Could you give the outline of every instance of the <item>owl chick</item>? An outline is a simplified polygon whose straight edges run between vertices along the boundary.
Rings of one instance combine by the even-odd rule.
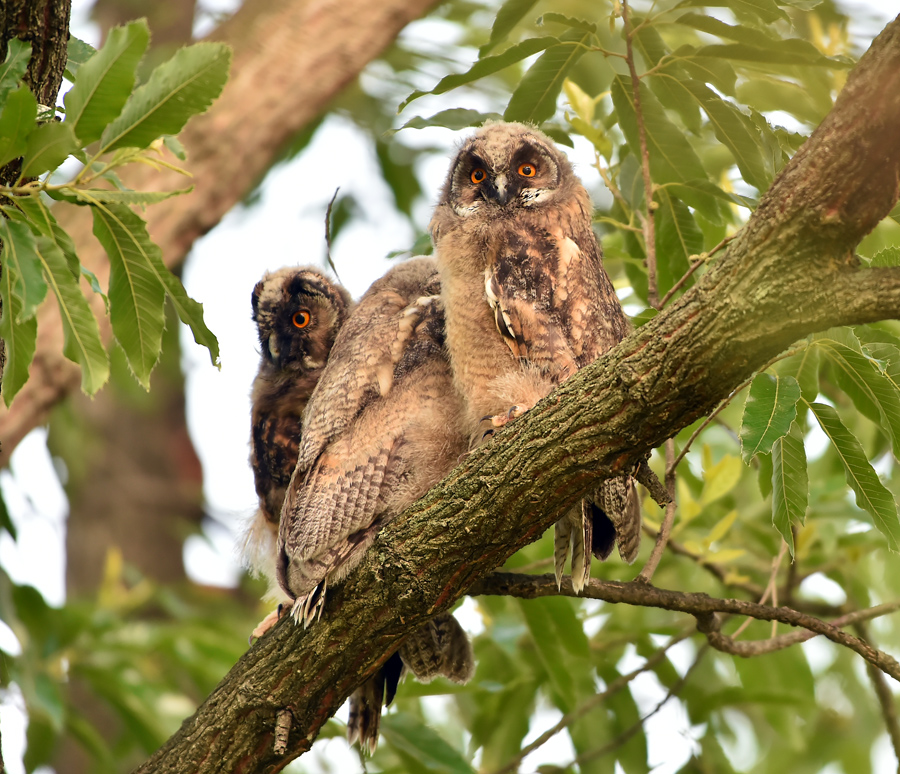
[[[286,490],[297,460],[303,411],[321,375],[338,331],[353,307],[349,293],[312,267],[287,267],[263,276],[252,291],[252,318],[256,325],[261,349],[260,365],[252,386],[251,441],[250,460],[260,505],[245,535],[244,555],[252,568],[274,579],[275,551],[279,519]]]
[[[342,580],[359,562],[381,528],[447,474],[467,445],[461,422],[461,404],[455,391],[444,347],[443,318],[436,267],[432,259],[418,258],[397,266],[372,285],[338,334],[327,365],[305,411],[297,465],[283,505],[277,551],[277,576],[282,589],[294,601],[292,616],[308,625],[321,614],[328,586]],[[383,700],[390,701],[404,667],[426,682],[438,673],[463,683],[472,675],[473,659],[468,638],[450,614],[433,619],[411,634],[382,670],[352,695],[348,736],[371,751],[375,745]]]
[[[496,427],[527,410],[564,380],[618,343],[630,327],[601,261],[601,253],[591,226],[593,209],[588,195],[566,158],[546,136],[532,127],[513,123],[489,123],[464,142],[453,162],[430,226],[440,270],[448,346],[458,389],[464,397],[468,432],[474,444],[481,440],[486,415]],[[589,576],[591,554],[606,559],[615,544],[624,560],[633,562],[640,544],[640,508],[630,475],[602,482],[595,493],[555,525],[555,553],[558,583],[571,546],[573,587],[580,591]]]

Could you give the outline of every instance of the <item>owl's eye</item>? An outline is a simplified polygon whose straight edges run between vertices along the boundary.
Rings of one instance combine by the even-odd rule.
[[[526,163],[519,165],[518,172],[521,176],[529,178],[534,177],[536,173],[536,169],[534,165]]]
[[[470,178],[473,183],[478,184],[485,180],[486,176],[485,170],[481,168],[476,168],[470,173]]]
[[[296,327],[301,329],[306,327],[311,322],[311,315],[309,311],[304,309],[301,309],[293,315],[292,320],[293,323]]]

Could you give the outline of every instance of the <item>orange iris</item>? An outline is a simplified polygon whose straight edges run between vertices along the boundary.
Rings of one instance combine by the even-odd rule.
[[[486,176],[485,170],[481,168],[476,168],[471,172],[470,177],[471,181],[475,184],[478,184],[485,180]]]
[[[534,177],[536,173],[536,168],[532,164],[524,163],[519,166],[518,172],[521,176],[529,178]]]
[[[293,315],[292,320],[293,323],[296,327],[301,329],[306,327],[311,322],[311,313],[307,310],[300,310]]]

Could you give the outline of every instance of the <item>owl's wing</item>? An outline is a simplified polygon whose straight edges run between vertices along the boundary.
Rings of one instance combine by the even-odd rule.
[[[579,367],[585,366],[610,349],[625,337],[630,330],[630,325],[612,284],[603,266],[601,251],[595,236],[588,223],[570,235],[555,233],[557,249],[557,285],[554,300],[554,307],[566,332],[566,336]]]
[[[532,260],[530,245],[520,245],[521,250],[518,254],[507,253],[485,271],[485,294],[493,312],[498,331],[514,355],[536,366],[558,384],[573,374],[578,367],[559,317],[553,308],[553,278],[542,273],[530,271],[526,260]]]
[[[420,258],[401,264],[370,287],[338,334],[327,364],[304,412],[304,423],[297,467],[302,471],[307,471],[332,439],[339,437],[370,402],[388,394],[394,382],[396,367],[406,353],[407,346],[414,333],[428,315],[430,304],[439,303],[437,277],[436,266],[431,259]]]

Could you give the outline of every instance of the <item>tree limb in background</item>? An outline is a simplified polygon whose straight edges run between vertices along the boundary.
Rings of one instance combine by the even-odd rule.
[[[231,79],[211,111],[191,121],[179,138],[189,154],[186,167],[193,177],[194,191],[176,203],[162,202],[146,210],[149,235],[162,248],[163,260],[169,268],[179,265],[196,239],[206,233],[255,186],[290,140],[325,109],[329,102],[392,42],[401,29],[436,4],[436,0],[388,0],[376,3],[359,0],[331,0],[274,4],[262,0],[247,0],[239,11],[212,34],[210,38],[227,42],[235,49]],[[57,306],[45,303],[39,312],[37,349],[29,378],[10,410],[0,407],[1,466],[6,465],[15,446],[34,427],[46,421],[50,409],[80,384],[79,368],[63,356],[63,334]],[[90,214],[72,206],[58,212],[59,223],[71,235],[82,264],[97,276],[102,287],[108,286],[109,266],[103,251],[93,236]],[[140,167],[122,174],[124,184],[137,190],[173,190],[183,187],[183,178],[173,172]],[[108,320],[100,313],[103,337],[109,339]],[[89,301],[102,313],[102,299],[92,294]]]
[[[900,18],[887,26],[852,72],[831,113],[778,176],[756,212],[721,257],[690,290],[595,363],[579,371],[553,393],[468,456],[448,477],[382,531],[363,561],[342,586],[330,590],[322,620],[304,631],[285,618],[249,650],[191,718],[139,771],[143,772],[276,771],[308,749],[324,724],[356,686],[371,675],[412,629],[452,604],[520,548],[532,542],[597,484],[597,477],[611,477],[632,469],[652,449],[712,409],[755,371],[802,336],[837,325],[869,322],[896,316],[900,310],[900,269],[860,269],[852,249],[890,211],[897,199],[900,159],[895,127],[900,125]],[[757,606],[757,616],[807,627],[854,648],[880,667],[900,676],[899,664],[823,621],[789,610]],[[293,714],[292,730],[284,756],[274,754],[276,718],[286,708]],[[637,600],[667,593],[643,584],[617,584]],[[673,602],[709,605],[707,625],[720,602],[701,595],[678,595]],[[746,614],[753,604],[729,600],[726,612]]]

